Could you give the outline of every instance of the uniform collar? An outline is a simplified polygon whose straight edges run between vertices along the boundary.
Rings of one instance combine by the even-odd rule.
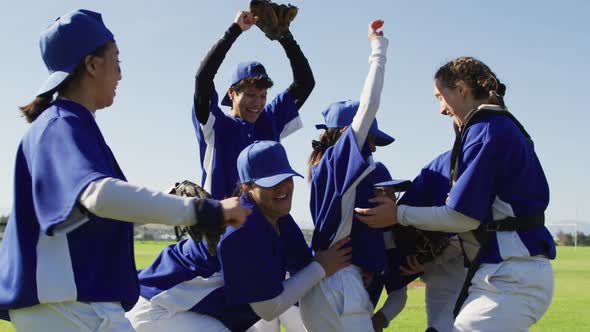
[[[95,123],[95,115],[85,107],[80,104],[70,100],[62,98],[57,98],[52,104],[56,106],[77,114],[78,116],[86,121]]]

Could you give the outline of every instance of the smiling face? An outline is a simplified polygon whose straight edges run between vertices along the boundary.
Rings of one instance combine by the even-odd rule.
[[[229,94],[232,101],[232,111],[234,115],[239,117],[250,123],[256,122],[266,104],[267,94],[267,88],[259,88],[253,85],[248,85],[239,92],[234,91],[231,87],[229,90]]]
[[[446,115],[454,118],[455,121],[460,125],[463,120],[465,115],[469,112],[469,108],[465,107],[466,106],[463,88],[461,84],[458,83],[456,87],[453,88],[445,87],[439,79],[435,79],[434,84],[434,95],[439,102],[439,110],[442,115]]]
[[[266,218],[273,223],[279,218],[288,215],[291,209],[294,186],[293,178],[289,177],[276,185],[272,187],[267,188],[259,186],[253,183],[245,188],[249,193],[251,197]]]
[[[108,107],[112,105],[116,94],[116,88],[119,82],[122,78],[119,62],[119,51],[115,42],[110,42],[106,47],[104,52],[100,55],[92,56],[92,64],[94,65],[95,81],[95,104],[97,109]]]

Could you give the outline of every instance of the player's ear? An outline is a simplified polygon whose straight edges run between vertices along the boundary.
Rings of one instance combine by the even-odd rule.
[[[232,101],[232,103],[234,99],[237,94],[237,92],[231,87],[229,88],[228,89],[228,95]]]

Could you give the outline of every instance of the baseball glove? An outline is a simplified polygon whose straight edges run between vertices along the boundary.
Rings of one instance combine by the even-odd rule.
[[[298,12],[298,7],[290,5],[279,5],[268,0],[252,0],[250,3],[250,11],[259,18],[256,24],[265,34],[270,40],[278,40],[289,31],[289,26],[296,16]]]
[[[215,255],[218,242],[225,231],[225,227],[223,223],[210,222],[212,223],[201,223],[190,226],[179,226],[175,227],[176,235],[181,237],[187,234],[196,242],[205,241],[207,245],[208,250],[211,255]],[[174,188],[168,193],[175,195],[185,197],[193,197],[199,199],[203,199],[212,197],[209,193],[199,186],[187,180],[180,183],[176,183]],[[194,204],[199,204],[198,199]]]
[[[421,263],[426,263],[434,260],[437,256],[441,254],[450,243],[449,238],[447,233],[441,232],[425,231],[417,229],[413,227],[404,226],[397,224],[392,227],[393,235],[396,247],[400,250],[401,254],[405,256],[416,256],[418,261]]]

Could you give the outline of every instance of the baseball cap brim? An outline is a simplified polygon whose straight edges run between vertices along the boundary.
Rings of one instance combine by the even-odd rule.
[[[278,184],[286,179],[290,177],[297,176],[303,178],[303,176],[291,169],[292,170],[286,170],[275,175],[258,179],[254,181],[254,183],[261,187],[267,188],[272,187]]]
[[[221,105],[228,106],[233,106],[233,104],[231,98],[230,98],[228,93],[227,92],[221,102]]]
[[[37,96],[41,95],[56,88],[62,83],[69,77],[70,73],[63,71],[57,71],[50,74],[50,75],[45,81],[40,88],[37,93]]]
[[[396,191],[404,191],[408,190],[411,186],[412,185],[412,181],[408,180],[404,180],[394,179],[393,180],[381,182],[374,184],[374,187],[386,187],[391,186],[395,187]]]
[[[396,140],[393,137],[379,130],[375,133],[375,144],[378,146],[386,146],[394,142]]]

